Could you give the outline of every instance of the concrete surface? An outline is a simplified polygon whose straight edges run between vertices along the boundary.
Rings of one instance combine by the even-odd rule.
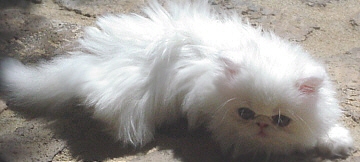
[[[187,162],[200,161],[231,161],[226,157],[222,156],[217,147],[209,138],[209,134],[204,131],[187,132],[184,124],[173,125],[160,130],[154,142],[141,149],[136,149],[124,147],[114,141],[106,134],[102,132],[102,123],[91,119],[90,115],[79,106],[70,106],[74,108],[64,112],[56,112],[49,114],[42,114],[26,113],[8,108],[0,101],[0,161],[10,162],[25,161],[154,161],[183,161]],[[274,0],[270,1],[254,0],[211,0],[211,4],[216,8],[234,11],[246,18],[255,26],[262,25],[266,30],[271,30],[283,37],[300,44],[317,58],[326,64],[332,79],[336,84],[340,101],[344,112],[342,122],[350,129],[355,141],[356,148],[351,156],[346,159],[324,159],[313,153],[305,155],[294,155],[287,157],[278,156],[269,158],[253,156],[240,158],[232,161],[360,161],[360,60],[360,0]],[[15,57],[29,64],[44,59],[49,59],[54,56],[63,54],[75,46],[74,39],[81,37],[83,28],[94,23],[97,17],[109,13],[124,13],[135,12],[140,13],[140,8],[145,4],[144,0],[104,0],[100,1],[92,0],[0,0],[0,55]]]

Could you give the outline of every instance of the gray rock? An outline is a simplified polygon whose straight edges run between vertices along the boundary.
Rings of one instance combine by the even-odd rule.
[[[67,48],[63,44],[77,38],[77,34],[81,28],[81,26],[74,24],[66,23],[59,21],[55,20],[51,20],[43,16],[31,14],[28,12],[21,9],[7,9],[0,11],[0,19],[3,21],[0,21],[0,50],[1,48],[0,55],[15,56],[25,62],[36,62],[40,59],[48,59],[57,54],[64,53],[64,48]]]
[[[76,161],[80,160],[87,161],[122,161],[130,156],[132,161],[225,161],[215,144],[210,144],[211,140],[205,140],[206,135],[194,137],[183,133],[186,137],[179,136],[183,130],[175,132],[175,136],[169,133],[159,134],[154,142],[140,151],[125,150],[117,143],[100,131],[106,128],[85,117],[83,112],[69,114],[77,114],[71,120],[68,114],[56,119],[55,124],[51,124],[47,121],[30,118],[25,119],[10,109],[0,102],[0,161]],[[359,76],[360,49],[346,46],[352,42],[358,47],[357,30],[344,30],[338,26],[327,26],[327,23],[322,22],[323,17],[315,14],[311,15],[290,9],[296,7],[302,9],[329,14],[327,10],[320,10],[310,7],[325,7],[335,0],[301,0],[303,4],[298,0],[292,0],[289,4],[297,6],[270,5],[265,7],[265,1],[255,0],[213,0],[212,6],[223,9],[235,11],[255,26],[262,26],[266,29],[274,30],[277,34],[288,39],[306,44],[305,49],[312,51],[319,49],[325,51],[323,55],[329,68],[329,73],[336,84],[339,94],[339,99],[348,119],[345,125],[353,131],[354,139],[358,141],[360,139],[359,118],[360,97]],[[82,24],[91,24],[95,21],[94,17],[108,13],[121,13],[134,12],[142,14],[138,11],[146,0],[106,0],[100,1],[86,0],[1,0],[9,3],[0,3],[0,52],[19,58],[26,62],[35,62],[41,59],[49,59],[55,55],[62,54],[69,50],[82,31]],[[350,22],[354,28],[358,30],[359,24],[359,13],[354,16],[349,15],[345,21],[348,28]],[[273,160],[266,161],[303,161],[296,157],[292,160],[280,157]],[[340,1],[331,5],[341,9],[340,5],[351,3],[347,1]],[[359,157],[355,154],[344,161],[359,161]],[[336,44],[350,50],[345,53],[332,45]],[[320,40],[329,39],[323,36],[333,35],[331,43]],[[339,14],[351,13],[343,9]],[[327,33],[331,27],[339,29]],[[335,32],[344,33],[341,38]],[[320,37],[320,39],[306,39],[310,37]],[[256,161],[252,155],[248,161]],[[333,161],[320,159],[315,161]],[[34,5],[41,1],[42,5]],[[328,51],[334,51],[328,56]],[[160,0],[161,4],[167,0]],[[317,21],[304,21],[309,19]],[[355,9],[360,7],[356,4]]]
[[[35,161],[51,161],[56,154],[64,148],[66,142],[56,139],[52,138],[51,131],[43,128],[45,124],[39,124],[39,122],[28,122],[24,127],[20,127],[16,129],[14,133],[10,134],[7,134],[0,136],[0,156],[2,160],[7,161],[21,161],[25,162],[30,161],[28,162]]]
[[[354,107],[360,107],[360,69],[359,65],[360,59],[360,47],[356,48],[353,48],[344,54],[341,54],[325,58],[329,73],[330,73],[332,78],[337,78],[333,81],[337,84],[338,93],[342,96],[340,99],[342,107],[347,111],[346,115],[351,118],[354,122],[359,123],[360,121],[359,117],[360,111],[357,109],[351,109]]]

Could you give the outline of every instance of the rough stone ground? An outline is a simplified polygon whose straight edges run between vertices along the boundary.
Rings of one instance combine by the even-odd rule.
[[[355,141],[356,148],[351,156],[346,159],[324,159],[312,153],[307,155],[294,155],[287,157],[278,156],[269,158],[255,156],[238,158],[236,161],[360,161],[360,65],[360,0],[274,0],[270,1],[254,0],[212,0],[211,3],[214,7],[234,11],[246,18],[255,26],[260,25],[267,29],[272,30],[280,36],[300,44],[317,58],[326,64],[333,80],[336,84],[340,101],[344,112],[342,122],[350,129]],[[121,147],[119,143],[113,142],[110,137],[101,131],[102,123],[92,120],[89,114],[79,108],[63,112],[56,112],[52,114],[27,114],[7,108],[4,103],[0,101],[0,161],[127,161],[226,161],[230,160],[221,155],[215,144],[208,138],[208,134],[202,131],[196,132],[186,132],[184,126],[173,126],[159,132],[154,142],[140,150]],[[92,25],[98,16],[109,13],[124,13],[135,12],[140,13],[140,8],[145,4],[144,0],[104,0],[100,1],[82,0],[0,0],[0,54],[17,58],[28,63],[32,63],[42,59],[48,59],[74,47],[74,39],[82,36],[82,30],[85,26]]]

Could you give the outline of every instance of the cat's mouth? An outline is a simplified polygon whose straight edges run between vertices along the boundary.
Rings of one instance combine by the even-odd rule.
[[[267,137],[268,136],[265,132],[261,131],[257,134],[257,135],[263,138]]]

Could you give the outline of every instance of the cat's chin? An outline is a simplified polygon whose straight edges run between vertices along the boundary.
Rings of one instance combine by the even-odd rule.
[[[255,131],[253,134],[253,137],[259,140],[274,140],[272,139],[276,138],[276,134],[273,133],[275,132],[261,130],[257,130],[259,131]]]
[[[268,136],[268,134],[264,132],[261,131],[255,135],[259,138],[267,138]]]
[[[290,155],[296,151],[292,149],[294,148],[282,149],[285,147],[267,147],[270,146],[263,143],[271,143],[269,139],[271,138],[265,138],[261,137],[257,139],[255,139],[256,143],[252,143],[254,144],[250,147],[243,147],[240,145],[234,145],[227,149],[223,150],[224,155],[228,155],[234,159],[236,159],[243,156],[255,155],[257,156],[268,155],[277,156]]]
[[[287,147],[286,144],[280,144],[276,141],[279,141],[272,138],[274,137],[267,134],[256,134],[250,139],[243,139],[244,141],[239,142],[235,144],[223,143],[221,144],[222,150],[225,155],[231,155],[231,157],[236,158],[244,155],[257,153],[255,154],[262,154],[262,153],[266,154],[287,155],[288,155],[295,151],[293,147]]]

